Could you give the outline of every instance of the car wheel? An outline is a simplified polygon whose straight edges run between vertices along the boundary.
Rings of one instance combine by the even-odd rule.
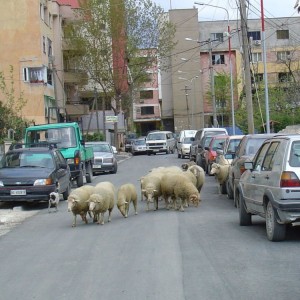
[[[269,201],[267,205],[266,214],[266,230],[267,236],[270,241],[281,241],[285,239],[286,233],[286,224],[279,224],[276,219],[276,214],[275,210],[272,205],[271,201]]]
[[[147,150],[147,155],[150,156],[150,152],[148,151]]]
[[[226,183],[227,195],[228,199],[233,199],[233,192],[231,188],[229,180],[227,178]]]
[[[65,192],[62,193],[64,201],[65,200],[67,200],[69,195],[71,191],[71,182],[69,182],[68,186]]]
[[[178,151],[178,158],[181,158],[181,155]]]
[[[83,186],[84,182],[83,181],[83,173],[81,169],[80,173],[76,179],[77,188],[78,187],[79,187]]]
[[[167,147],[166,154],[170,154],[170,149],[168,148]]]
[[[251,214],[246,211],[245,203],[244,199],[242,195],[242,193],[238,193],[239,201],[239,222],[240,226],[248,226],[252,224],[252,221]]]
[[[91,183],[93,178],[92,166],[90,162],[89,161],[86,171],[86,181],[87,183]]]
[[[112,174],[116,174],[117,172],[117,166],[116,164],[111,172]]]
[[[185,155],[183,155],[182,151],[181,154],[181,158],[184,159],[185,157]]]

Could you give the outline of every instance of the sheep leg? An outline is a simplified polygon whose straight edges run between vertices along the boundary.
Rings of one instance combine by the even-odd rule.
[[[154,198],[154,202],[153,200],[154,207],[154,211],[158,210],[158,196],[157,196],[155,197]]]
[[[108,222],[111,222],[111,215],[112,209],[109,209],[109,211]]]
[[[100,224],[103,225],[104,225],[104,213],[101,213],[100,216],[101,216],[100,220]]]
[[[74,217],[72,227],[76,227],[76,214],[74,214]]]
[[[135,213],[136,216],[138,214],[137,209],[137,199],[133,201],[133,202]]]
[[[184,199],[183,201],[180,197],[179,202],[180,200],[180,211],[183,212],[184,212],[184,206],[183,208]]]

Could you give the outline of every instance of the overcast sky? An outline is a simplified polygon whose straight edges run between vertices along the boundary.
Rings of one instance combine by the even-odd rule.
[[[167,12],[170,8],[175,9],[193,8],[191,7],[196,6],[199,10],[199,20],[201,21],[220,20],[227,19],[227,15],[225,10],[219,8],[215,8],[207,6],[203,6],[195,5],[194,2],[197,2],[209,4],[226,8],[228,10],[230,19],[236,19],[238,11],[237,10],[237,6],[238,0],[205,0],[201,1],[191,0],[151,0],[163,7]],[[300,15],[294,7],[296,0],[263,0],[265,18],[266,17],[299,17]],[[260,0],[250,0],[249,18],[260,18]]]

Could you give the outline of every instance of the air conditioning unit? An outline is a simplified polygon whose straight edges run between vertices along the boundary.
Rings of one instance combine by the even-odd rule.
[[[257,46],[261,45],[261,40],[257,40],[253,41],[254,45]]]

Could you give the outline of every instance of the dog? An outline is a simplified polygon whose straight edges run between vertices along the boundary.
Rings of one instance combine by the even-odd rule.
[[[50,214],[50,208],[53,207],[54,207],[56,212],[58,211],[58,206],[60,199],[60,195],[57,190],[56,192],[51,192],[49,196],[49,200],[48,211]]]

